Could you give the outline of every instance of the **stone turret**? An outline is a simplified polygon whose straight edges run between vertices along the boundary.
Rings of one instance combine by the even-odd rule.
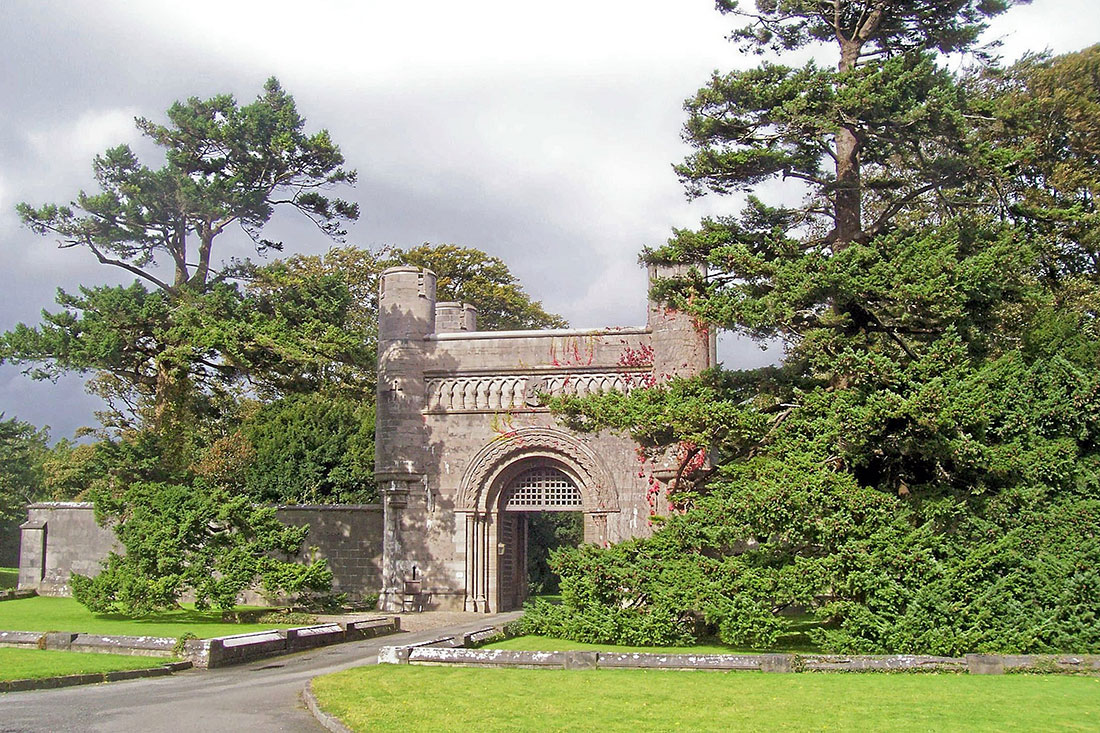
[[[666,304],[655,301],[651,297],[648,302],[647,324],[652,333],[653,363],[654,375],[658,381],[665,381],[676,376],[689,376],[716,365],[716,342],[714,330],[698,322],[689,314],[673,309]],[[650,265],[648,269],[650,284],[660,278],[670,278],[687,275],[692,267],[687,265]]]
[[[477,330],[477,308],[469,303],[451,302],[440,302],[435,305],[435,321],[437,333],[447,333],[472,332]]]
[[[392,473],[419,473],[422,469],[416,452],[425,442],[420,411],[424,401],[424,383],[423,370],[426,348],[425,337],[435,332],[435,301],[436,275],[431,270],[403,266],[386,269],[380,277],[376,438],[376,475],[379,479]]]
[[[435,331],[436,275],[432,270],[404,266],[386,269],[381,275],[379,302],[378,370],[375,434],[375,476],[384,504],[384,526],[381,607],[388,610],[399,608],[403,583],[415,574],[417,565],[423,561],[406,543],[407,525],[422,513],[425,501],[424,478],[426,474],[428,438],[421,413],[425,398],[424,367],[429,346],[425,338]]]
[[[379,312],[379,341],[421,337],[434,332],[436,307],[436,275],[433,271],[412,266],[399,266],[386,269],[380,277]]]
[[[690,314],[676,310],[649,297],[648,306],[648,326],[652,334],[653,362],[653,373],[658,382],[666,381],[677,376],[692,376],[717,364],[715,330],[699,322]],[[679,468],[676,452],[674,448],[654,460],[653,475],[667,491]],[[693,267],[689,265],[650,265],[648,271],[650,284],[661,278],[687,277]],[[703,266],[694,266],[706,275]]]

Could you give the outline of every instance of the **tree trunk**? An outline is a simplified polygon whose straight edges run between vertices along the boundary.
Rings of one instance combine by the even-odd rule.
[[[838,252],[862,237],[860,156],[861,142],[856,126],[842,123],[835,136],[836,170],[836,188],[834,208],[836,237],[834,247]],[[842,41],[841,46],[841,58],[837,69],[842,73],[854,70],[862,45],[855,41]]]
[[[834,200],[835,232],[833,251],[837,253],[862,238],[861,211],[860,140],[856,123],[847,124],[847,120],[841,119],[835,136],[836,172],[836,188]],[[837,69],[842,75],[854,70],[863,44],[857,40],[844,38],[840,37],[841,56]],[[834,371],[830,380],[831,387],[836,390],[846,390],[851,384],[851,374]],[[851,317],[852,312],[834,297],[830,305],[837,315]]]
[[[837,189],[835,196],[835,209],[836,241],[834,249],[838,251],[845,248],[851,243],[860,239],[862,234],[861,219],[861,184],[859,154],[861,145],[858,136],[851,128],[843,127],[837,132],[835,143],[837,159],[836,164]]]
[[[202,227],[200,234],[200,243],[198,253],[198,261],[193,275],[190,281],[196,292],[204,292],[209,275],[209,266],[212,247],[212,241],[216,234],[211,228],[209,222]]]
[[[159,435],[168,436],[177,432],[182,426],[188,396],[189,386],[186,374],[177,367],[168,363],[161,355],[156,362],[156,382],[154,400],[153,428]]]

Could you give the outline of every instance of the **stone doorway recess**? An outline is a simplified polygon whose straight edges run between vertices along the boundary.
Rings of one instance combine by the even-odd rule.
[[[528,515],[542,512],[581,512],[584,519],[584,542],[603,542],[606,534],[606,512],[592,512],[585,501],[584,479],[563,463],[545,457],[520,459],[503,472],[491,488],[497,499],[490,502],[490,512],[467,514],[467,611],[500,612],[521,608],[528,595],[527,570]]]

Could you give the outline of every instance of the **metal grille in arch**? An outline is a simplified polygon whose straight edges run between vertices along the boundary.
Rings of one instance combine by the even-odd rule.
[[[504,510],[509,511],[577,511],[583,506],[580,492],[568,476],[555,468],[544,466],[530,469],[519,475],[509,487],[508,497]]]

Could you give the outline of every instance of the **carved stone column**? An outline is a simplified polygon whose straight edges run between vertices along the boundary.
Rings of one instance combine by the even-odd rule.
[[[475,511],[466,515],[466,588],[464,610],[476,612],[487,612],[489,604],[489,523],[487,514]]]
[[[381,489],[384,516],[383,535],[382,588],[380,596],[379,609],[387,611],[400,611],[402,606],[402,597],[404,590],[404,580],[411,575],[411,562],[404,547],[403,526],[404,513],[408,505],[411,485],[419,482],[419,478],[411,475],[399,476],[379,477],[379,485]]]

